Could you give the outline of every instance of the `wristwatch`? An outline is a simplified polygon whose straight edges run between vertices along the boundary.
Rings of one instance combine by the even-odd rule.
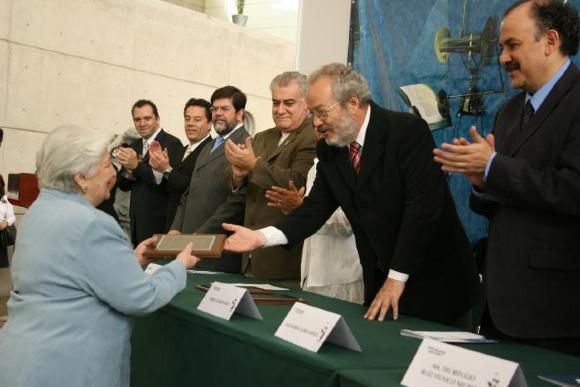
[[[169,174],[171,173],[172,169],[172,168],[170,165],[163,173],[163,177],[167,179],[169,178]]]

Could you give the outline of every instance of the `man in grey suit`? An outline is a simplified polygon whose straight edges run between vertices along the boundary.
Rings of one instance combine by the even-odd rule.
[[[246,100],[245,94],[234,86],[225,86],[215,91],[211,97],[212,123],[219,136],[205,146],[198,157],[191,179],[189,187],[182,198],[169,232],[170,234],[189,233],[223,233],[222,222],[239,224],[243,223],[246,191],[245,187],[233,192],[228,186],[225,175],[226,169],[229,165],[224,152],[224,141],[230,139],[237,144],[244,144],[245,140],[249,135],[243,125],[243,119]],[[220,259],[208,259],[198,263],[197,268],[211,269],[239,274],[241,270],[241,254],[224,253]]]

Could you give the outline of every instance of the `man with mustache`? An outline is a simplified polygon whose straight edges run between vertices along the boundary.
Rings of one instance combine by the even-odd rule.
[[[226,156],[231,165],[233,187],[247,186],[247,193],[244,226],[254,229],[263,227],[279,221],[285,215],[278,209],[269,206],[264,193],[273,186],[288,187],[291,180],[298,188],[306,185],[306,177],[315,157],[316,137],[311,122],[307,117],[307,108],[305,99],[307,80],[307,76],[295,71],[289,71],[277,75],[270,84],[272,96],[272,117],[276,127],[261,132],[256,135],[253,141],[243,145],[237,145],[228,140],[225,146]],[[245,273],[257,278],[276,281],[284,286],[299,288],[302,243],[289,250],[279,247],[273,247],[259,250],[243,256],[243,266]]]
[[[312,115],[313,125],[325,138],[317,143],[317,176],[311,191],[301,206],[272,227],[253,231],[240,226],[225,224],[224,229],[236,232],[227,239],[225,248],[235,251],[247,251],[270,245],[294,245],[316,232],[340,205],[353,229],[362,267],[365,290],[366,318],[384,320],[386,313],[391,310],[394,318],[400,313],[467,328],[469,312],[479,294],[479,282],[467,238],[458,218],[445,178],[430,156],[434,145],[429,129],[424,121],[410,114],[387,111],[372,102],[366,79],[343,64],[329,64],[310,75],[307,104]]]
[[[244,218],[244,209],[246,193],[245,187],[235,191],[230,189],[226,176],[226,170],[229,165],[224,153],[224,142],[229,139],[235,144],[243,144],[249,135],[243,125],[244,110],[246,103],[246,95],[240,90],[233,86],[225,86],[214,91],[211,97],[212,123],[218,136],[203,148],[196,162],[188,189],[184,194],[178,207],[169,234],[190,233],[223,233],[222,222],[242,223]],[[209,259],[203,260],[196,266],[199,268],[216,270],[233,273],[241,273],[241,254],[234,254],[225,252],[220,259]]]
[[[577,243],[580,232],[580,71],[569,59],[578,52],[579,36],[579,20],[575,9],[568,4],[553,0],[538,1],[528,0],[517,2],[506,11],[500,30],[501,62],[510,76],[512,86],[523,91],[502,105],[496,116],[493,132],[484,139],[472,128],[473,144],[460,137],[434,151],[436,161],[441,163],[443,171],[464,173],[474,185],[469,204],[473,210],[488,217],[490,221],[484,282],[487,302],[481,328],[485,334],[521,341],[546,348],[580,355],[580,282],[578,278],[580,267],[580,248]]]

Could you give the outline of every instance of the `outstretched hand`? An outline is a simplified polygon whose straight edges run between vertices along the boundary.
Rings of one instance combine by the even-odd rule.
[[[234,233],[228,237],[225,242],[224,249],[229,251],[241,253],[245,252],[249,252],[264,246],[266,243],[266,238],[260,231],[256,231],[245,227],[227,223],[223,223],[222,227],[226,230]]]

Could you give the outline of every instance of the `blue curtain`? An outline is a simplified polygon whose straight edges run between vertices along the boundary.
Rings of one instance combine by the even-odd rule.
[[[352,9],[350,59],[354,68],[368,79],[375,102],[389,109],[401,111],[409,111],[397,91],[400,86],[425,82],[436,92],[442,88],[450,95],[458,95],[468,90],[469,74],[463,65],[459,54],[450,54],[447,64],[441,64],[437,61],[433,47],[434,36],[439,27],[446,26],[452,37],[460,36],[463,17],[464,0],[356,0]],[[452,174],[449,178],[449,184],[461,219],[471,242],[475,242],[487,234],[487,221],[474,213],[468,208],[468,199],[471,187],[467,179],[460,175]],[[468,1],[465,22],[465,32],[481,33],[489,16],[497,17],[497,30],[504,11],[512,4],[513,0],[497,0],[475,1]],[[462,99],[450,99],[450,110],[452,122],[451,127],[431,132],[438,146],[443,142],[448,142],[455,136],[468,136],[469,127],[476,124],[476,117],[463,115],[460,120],[457,114]],[[502,69],[504,92],[484,96],[484,115],[478,129],[485,134],[489,133],[498,107],[517,92],[511,88],[509,80]],[[495,57],[491,64],[484,68],[477,86],[481,90],[498,90],[501,86]],[[578,9],[580,0],[568,1]]]

